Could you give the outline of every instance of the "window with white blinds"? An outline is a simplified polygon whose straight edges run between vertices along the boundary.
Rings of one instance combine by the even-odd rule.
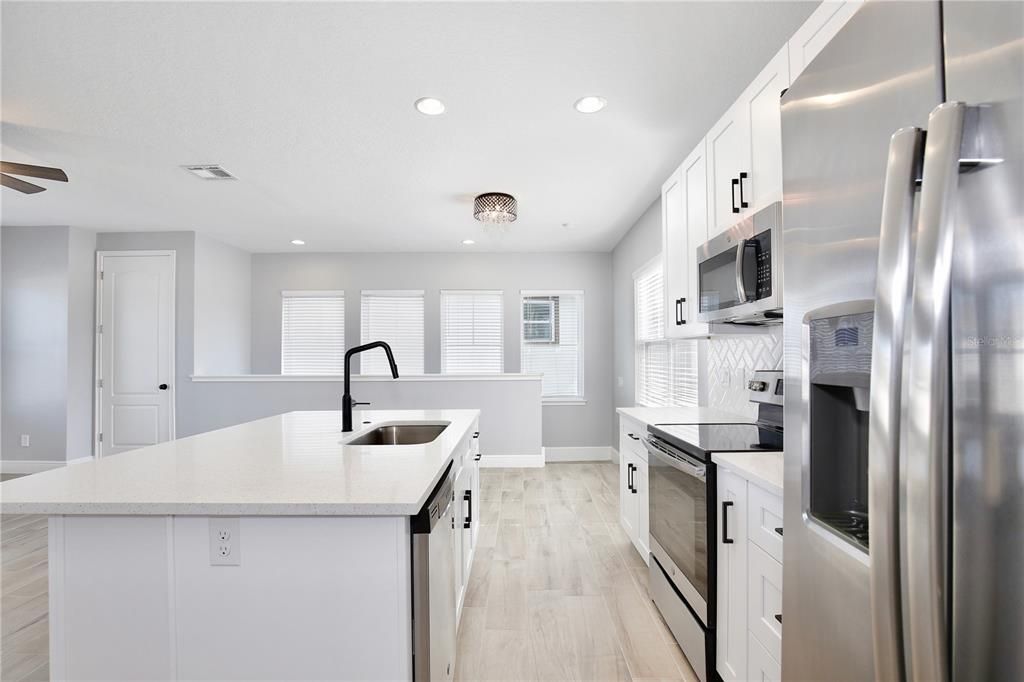
[[[639,271],[634,277],[635,308],[636,378],[636,404],[643,406],[684,406],[697,405],[698,368],[697,359],[697,342],[688,340],[669,340],[665,338],[664,319],[664,286],[661,260],[657,259],[654,263]]]
[[[361,298],[361,344],[380,340],[388,343],[392,349],[399,372],[403,375],[424,374],[424,291],[386,291],[363,291]],[[368,375],[391,374],[384,350],[373,349],[360,354],[361,374]]]
[[[345,348],[344,321],[344,291],[282,291],[281,373],[289,375],[326,374],[342,374]]]
[[[440,298],[441,333],[441,372],[448,374],[495,374],[503,372],[503,295],[501,291],[441,291]]]
[[[523,291],[522,296],[521,360],[523,373],[542,374],[542,396],[547,399],[579,400],[583,398],[583,291],[551,292]]]

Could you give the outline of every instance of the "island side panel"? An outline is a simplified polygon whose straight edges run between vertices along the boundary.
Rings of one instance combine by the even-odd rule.
[[[54,679],[94,679],[117,680],[175,679],[170,574],[170,519],[158,516],[140,517],[54,516],[49,521],[49,565],[51,636],[51,671]]]
[[[240,519],[240,566],[210,566],[208,518],[179,516],[175,521],[175,560],[179,677],[183,679],[277,679],[408,680],[412,678],[411,639],[411,542],[407,517],[244,517]]]
[[[411,549],[408,517],[241,517],[236,541],[240,560],[239,566],[211,566],[208,517],[75,517],[51,517],[51,663],[55,676],[64,679],[136,680],[141,679],[411,679]]]

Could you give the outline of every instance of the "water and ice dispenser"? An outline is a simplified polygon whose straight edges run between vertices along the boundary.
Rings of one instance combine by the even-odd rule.
[[[868,446],[871,360],[873,312],[868,302],[834,306],[811,313],[805,318],[809,328],[809,491],[808,512],[810,516],[842,537],[866,550],[869,544],[868,505]]]

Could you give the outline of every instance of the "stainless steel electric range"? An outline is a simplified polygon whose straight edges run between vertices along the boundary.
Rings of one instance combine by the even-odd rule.
[[[650,564],[650,594],[701,682],[715,681],[716,545],[714,534],[717,522],[716,477],[711,455],[716,452],[776,452],[782,450],[782,371],[757,371],[748,383],[750,401],[758,405],[757,421],[729,423],[658,424],[649,426],[645,445],[648,451],[650,540],[652,560]]]

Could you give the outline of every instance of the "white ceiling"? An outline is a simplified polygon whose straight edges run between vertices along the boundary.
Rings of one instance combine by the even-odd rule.
[[[305,238],[308,251],[454,251],[466,237],[476,239],[480,250],[523,251],[610,250],[659,192],[661,182],[814,8],[809,2],[563,3],[3,3],[2,8],[2,159],[63,167],[71,180],[32,197],[2,190],[3,225],[69,225],[101,230],[195,230],[252,251],[291,251],[290,239]],[[471,217],[472,196],[490,190],[511,192],[519,199],[519,220],[503,231],[485,228]],[[237,181],[203,181],[180,169],[181,165],[219,163],[238,177]],[[413,110],[413,100],[426,95],[442,98],[449,110],[441,117],[426,117]],[[603,113],[577,114],[571,104],[584,94],[600,94],[609,100]]]

